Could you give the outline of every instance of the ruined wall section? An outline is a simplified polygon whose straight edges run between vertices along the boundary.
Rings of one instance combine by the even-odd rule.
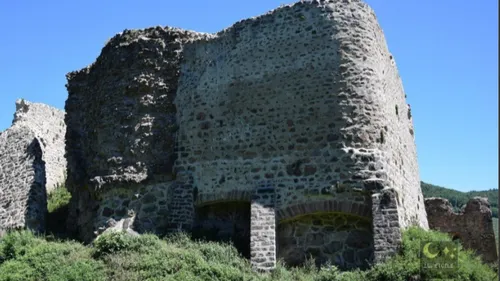
[[[93,183],[93,188],[97,190],[110,182],[114,184],[121,182],[140,182],[158,175],[171,174],[176,127],[175,118],[175,108],[172,102],[176,92],[178,66],[183,42],[194,38],[196,33],[170,28],[155,27],[144,30],[127,30],[111,39],[104,48],[94,64],[82,70],[68,74],[67,121],[70,127],[67,140],[68,152],[74,157],[78,156],[84,160],[85,177]]]
[[[175,97],[182,46],[186,42],[204,35],[175,28],[155,27],[142,30],[126,30],[112,38],[102,50],[101,54],[91,66],[67,75],[68,98],[66,104],[66,122],[68,126],[66,141],[68,157],[68,186],[73,196],[71,206],[70,222],[79,216],[78,227],[86,228],[84,236],[91,235],[95,219],[95,213],[99,208],[100,195],[104,194],[108,188],[128,188],[131,196],[139,191],[139,184],[145,185],[172,180],[172,170],[175,157],[174,148],[177,127],[175,119],[176,109],[172,102]],[[112,211],[121,212],[121,206],[116,206],[120,208]],[[93,214],[86,218],[82,213]],[[100,215],[109,213],[101,210]]]
[[[45,227],[45,221],[47,210],[47,193],[52,191],[56,186],[64,184],[66,171],[66,165],[64,143],[64,136],[66,128],[64,122],[64,112],[60,110],[41,103],[33,103],[19,98],[16,102],[16,109],[12,126],[0,134],[0,229],[27,228],[37,231],[43,231]]]
[[[0,233],[8,229],[27,228],[36,231],[43,231],[45,228],[45,221],[47,210],[45,164],[42,158],[42,148],[36,133],[30,128],[19,124],[9,128],[0,134]]]
[[[382,149],[387,152],[386,168],[388,184],[397,191],[397,199],[398,207],[402,210],[399,214],[400,223],[403,228],[413,225],[428,228],[424,203],[424,198],[421,190],[413,123],[410,105],[406,103],[406,96],[394,58],[388,49],[383,31],[377,24],[374,31],[377,49],[371,56],[366,56],[366,60],[378,60],[380,64],[373,64],[375,72],[379,78],[382,106],[379,111],[385,118],[385,123],[379,134],[383,137]]]
[[[22,99],[16,100],[16,111],[14,115],[13,125],[23,125],[29,127],[36,135],[40,142],[43,154],[43,160],[45,161],[46,177],[47,182],[46,187],[48,194],[59,185],[64,185],[66,177],[66,170],[65,147],[64,137],[66,132],[66,126],[64,122],[65,112],[56,108],[40,103],[33,103]]]
[[[412,124],[406,119],[394,125],[395,118],[388,116],[389,106],[394,116],[394,105],[398,103],[402,116],[406,105],[400,80],[373,11],[362,2],[325,1],[294,4],[280,8],[258,17],[239,22],[206,41],[197,41],[186,46],[176,101],[180,129],[179,140],[182,145],[177,165],[194,172],[200,195],[230,191],[234,189],[246,190],[254,188],[260,181],[268,181],[277,185],[277,201],[279,208],[324,194],[326,189],[339,183],[351,189],[372,190],[394,188],[408,201],[421,199],[414,141],[407,127]],[[403,227],[410,218],[414,218],[421,226],[426,226],[425,215],[417,206],[409,206],[407,214],[399,216]],[[405,157],[395,168],[395,157]]]
[[[415,146],[412,131],[411,118],[399,115],[408,114],[404,92],[393,60],[388,50],[383,33],[372,10],[360,1],[309,1],[281,7],[264,15],[239,22],[208,40],[194,42],[186,46],[175,104],[178,108],[179,140],[181,146],[176,164],[178,169],[192,171],[198,204],[213,200],[225,200],[220,194],[252,192],[262,184],[271,185],[276,193],[275,207],[278,212],[292,205],[315,201],[338,199],[347,202],[373,203],[375,242],[375,260],[381,261],[399,247],[400,229],[414,224],[427,228],[427,222],[420,189]],[[381,229],[390,229],[391,235],[379,235]],[[386,194],[390,194],[390,204],[385,203]],[[371,200],[369,193],[373,193],[378,200]],[[401,112],[395,113],[396,104]]]
[[[169,217],[174,217],[169,228],[189,228],[194,218],[193,206],[237,199],[251,202],[251,239],[260,239],[258,228],[265,225],[273,235],[265,235],[267,240],[274,236],[274,223],[289,211],[296,216],[321,210],[305,208],[306,204],[317,203],[327,212],[340,211],[373,218],[375,254],[392,252],[398,245],[399,229],[414,223],[426,227],[425,211],[419,209],[420,190],[414,145],[409,127],[412,123],[390,115],[395,105],[406,106],[400,80],[373,11],[361,1],[335,1],[301,2],[279,8],[259,17],[241,21],[215,35],[206,35],[169,28],[152,28],[141,31],[126,31],[112,38],[93,65],[68,75],[67,129],[66,142],[68,153],[68,186],[73,195],[70,221],[76,220],[80,233],[88,236],[97,227],[95,222],[121,214],[127,197],[157,194],[163,183],[168,191],[158,197],[169,202]],[[275,262],[275,247],[261,247],[253,242],[252,259],[253,265],[268,270]],[[108,194],[108,188],[126,190],[117,204],[100,204]],[[381,229],[390,228],[393,235],[382,235]],[[264,186],[266,197],[256,196]],[[150,201],[138,204],[149,209]],[[149,187],[145,194],[139,192],[143,186]],[[275,242],[265,240],[262,245]],[[403,130],[408,136],[399,136]]]
[[[480,255],[485,262],[493,262],[497,261],[497,255],[496,244],[492,220],[492,213],[487,198],[476,197],[469,200],[465,207],[458,213],[454,212],[452,206],[448,200],[443,198],[425,198],[425,207],[427,212],[429,227],[432,229],[447,233],[451,235],[453,239],[458,239],[465,248],[475,251]]]
[[[331,197],[330,189],[338,183],[362,190],[382,188],[381,181],[387,177],[384,169],[385,152],[380,149],[380,130],[386,123],[385,117],[377,112],[385,100],[371,71],[380,61],[363,62],[363,56],[370,56],[374,29],[363,18],[370,15],[365,6],[359,2],[345,3],[336,0],[335,3],[298,3],[280,8],[262,16],[242,21],[219,33],[213,39],[196,41],[186,46],[175,104],[178,110],[180,148],[177,167],[193,172],[199,197],[239,190],[250,191],[264,181],[276,186],[278,208],[324,196]],[[362,14],[352,22],[351,8]],[[353,37],[352,41],[341,40],[344,36]],[[364,201],[364,195],[359,194],[357,199]],[[345,25],[353,30],[347,32]]]

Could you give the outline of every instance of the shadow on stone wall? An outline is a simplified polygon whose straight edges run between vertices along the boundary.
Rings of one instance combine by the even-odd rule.
[[[31,165],[33,175],[33,179],[28,189],[28,201],[26,205],[25,218],[25,227],[38,232],[44,232],[46,225],[47,203],[46,180],[45,162],[43,160],[43,155],[39,140],[35,137],[27,148],[26,155],[33,158]]]
[[[66,238],[74,239],[78,238],[75,236],[70,236],[67,230],[66,224],[68,216],[68,205],[65,205],[47,214],[47,222],[46,233],[60,239],[68,239]]]
[[[240,201],[232,201],[228,202],[219,202],[212,204],[204,205],[196,208],[195,220],[192,232],[193,239],[198,239],[208,241],[227,242],[231,242],[243,257],[250,258],[250,202]]]
[[[298,266],[303,265],[308,258],[314,258],[317,266],[328,264],[335,265],[342,269],[361,268],[367,268],[369,264],[373,259],[373,238],[371,220],[364,218],[338,212],[332,212],[330,213],[319,213],[306,215],[281,222],[278,226],[277,236],[278,248],[278,258],[283,259],[286,264],[290,266]]]

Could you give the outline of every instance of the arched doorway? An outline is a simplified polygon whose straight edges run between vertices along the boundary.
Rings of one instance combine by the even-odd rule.
[[[318,212],[288,219],[279,223],[277,236],[278,240],[278,258],[282,258],[287,265],[294,266],[302,265],[309,258],[314,258],[317,266],[321,266],[327,264],[335,265],[342,269],[362,268],[367,268],[373,259],[373,240],[372,223],[370,219],[363,217],[340,212]]]
[[[208,241],[227,242],[231,242],[243,257],[250,258],[250,202],[244,201],[225,201],[205,204],[196,208],[196,213],[193,228],[193,238]]]

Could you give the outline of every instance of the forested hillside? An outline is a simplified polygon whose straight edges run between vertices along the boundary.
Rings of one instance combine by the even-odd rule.
[[[461,207],[466,204],[469,199],[478,196],[487,197],[490,204],[493,216],[494,217],[498,218],[498,189],[494,189],[482,191],[476,191],[462,192],[455,190],[422,182],[421,181],[421,186],[423,194],[425,198],[434,197],[440,197],[448,199],[456,211],[460,210]]]

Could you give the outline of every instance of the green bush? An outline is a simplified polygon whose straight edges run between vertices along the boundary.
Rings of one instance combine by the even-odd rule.
[[[67,189],[63,186],[57,186],[52,192],[48,194],[47,201],[47,208],[49,213],[52,213],[63,207],[67,206],[71,198],[71,195]]]
[[[420,245],[421,241],[451,241],[451,238],[446,234],[435,231],[425,231],[419,228],[413,227],[403,232],[403,240],[400,254],[388,260],[384,263],[374,266],[367,274],[367,280],[388,281],[427,280],[430,278],[436,278],[458,280],[496,280],[496,274],[491,267],[482,263],[478,257],[474,256],[472,252],[464,250],[460,248],[458,252],[459,258],[458,270],[453,272],[447,271],[442,271],[441,276],[428,276],[426,271],[420,272]],[[421,280],[416,278],[420,276]]]
[[[139,253],[148,253],[154,251],[159,248],[163,246],[161,239],[154,235],[149,234],[145,234],[140,236],[129,235],[123,232],[110,232],[102,235],[97,238],[93,243],[94,248],[93,251],[93,258],[100,258],[108,254],[113,254],[118,253],[122,251],[134,252]]]
[[[35,235],[31,232],[27,231],[14,231],[10,232],[0,240],[0,265],[5,261],[18,258],[26,254],[27,251],[35,245],[36,241]]]
[[[105,275],[105,268],[103,263],[92,259],[90,255],[91,251],[89,248],[75,242],[64,241],[49,242],[40,237],[37,237],[32,233],[28,231],[10,232],[0,240],[0,257],[1,261],[0,268],[0,281],[40,281],[44,280],[53,281],[93,281],[106,280]]]
[[[89,246],[84,246],[78,243],[69,241],[48,241],[27,231],[11,232],[0,240],[0,281],[15,280],[39,281],[80,280],[144,281],[169,280],[207,281],[217,280],[221,281],[240,280],[271,281],[352,281],[365,280],[369,281],[428,280],[427,275],[420,276],[419,250],[421,241],[451,241],[446,234],[433,231],[426,231],[416,228],[411,228],[403,232],[403,241],[400,253],[384,263],[373,266],[370,270],[341,272],[335,266],[325,266],[320,269],[316,268],[314,260],[309,259],[303,267],[288,268],[280,260],[276,269],[270,273],[256,273],[252,271],[249,261],[241,257],[234,247],[228,244],[210,242],[192,241],[188,235],[180,234],[161,239],[153,235],[130,236],[124,233],[112,232],[102,235]],[[455,280],[484,281],[494,280],[495,272],[488,266],[483,263],[469,251],[459,250],[459,267],[454,277],[446,273],[439,277]]]
[[[240,257],[235,248],[227,244],[192,242],[187,235],[176,235],[162,240],[153,235],[130,236],[120,232],[111,232],[103,235],[94,242],[93,256],[104,261],[108,269],[109,280],[163,280],[172,278],[168,280],[240,280],[243,275],[254,276],[248,261]]]

